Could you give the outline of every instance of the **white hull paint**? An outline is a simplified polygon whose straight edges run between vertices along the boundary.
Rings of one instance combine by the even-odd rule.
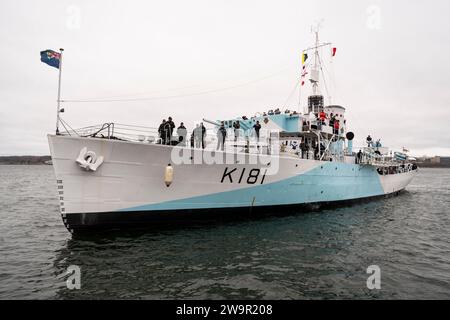
[[[266,168],[265,164],[189,164],[174,165],[174,179],[168,188],[164,182],[165,167],[171,162],[171,152],[174,147],[154,144],[139,143],[116,140],[48,135],[53,164],[57,181],[63,219],[72,214],[98,214],[116,212],[126,215],[128,211],[138,212],[189,210],[213,208],[234,208],[257,207],[342,201],[374,197],[395,193],[405,188],[414,176],[415,171],[392,175],[379,175],[373,166],[300,159],[289,156],[274,157],[267,162],[279,161],[279,169],[276,174],[263,176]],[[84,147],[105,158],[102,164],[95,172],[83,170],[76,162],[79,153]],[[205,152],[211,157],[211,150],[191,149],[194,157]],[[251,171],[260,169],[256,179],[248,176]],[[256,156],[247,154],[247,160]]]

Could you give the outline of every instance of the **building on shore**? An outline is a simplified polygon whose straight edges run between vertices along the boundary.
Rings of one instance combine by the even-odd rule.
[[[422,157],[417,157],[415,163],[420,166],[425,167],[450,167],[450,157],[435,156],[433,157],[424,156]]]

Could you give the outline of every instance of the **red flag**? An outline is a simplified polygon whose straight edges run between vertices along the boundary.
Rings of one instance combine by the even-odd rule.
[[[301,85],[302,87],[305,83],[306,82],[302,81]]]
[[[335,48],[332,48],[332,56],[333,58],[336,54],[337,48],[333,47]]]

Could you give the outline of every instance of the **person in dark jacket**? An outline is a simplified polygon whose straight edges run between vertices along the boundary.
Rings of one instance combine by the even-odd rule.
[[[332,112],[330,115],[329,126],[333,128],[334,130],[334,124],[335,118]]]
[[[158,129],[159,136],[161,139],[161,144],[166,144],[166,133],[165,131],[166,121],[167,120],[163,119],[161,124],[160,125]]]
[[[170,144],[171,142],[172,135],[175,128],[175,124],[172,119],[172,117],[169,117],[167,123],[166,121],[167,135],[167,144]]]
[[[236,142],[239,136],[240,124],[240,123],[241,122],[237,121],[233,123],[234,133],[234,141]]]
[[[202,135],[202,140],[201,138],[202,145],[202,149],[205,149],[205,141],[206,133],[206,129],[203,124],[203,122],[200,123],[200,124]]]
[[[219,150],[219,148],[223,151],[224,151],[224,147],[225,141],[227,134],[226,130],[224,126],[224,122],[223,121],[220,127],[217,132],[217,146],[216,150]]]
[[[171,139],[171,132],[170,128],[171,128],[169,121],[166,121],[163,126],[164,142],[163,144],[168,145],[170,145]]]
[[[259,142],[260,134],[260,132],[261,126],[259,121],[257,121],[255,125],[253,127],[255,131],[257,140],[257,142]]]
[[[305,138],[304,138],[300,144],[301,156],[302,160],[303,159],[307,158],[307,142]]]
[[[319,149],[320,147],[316,140],[313,140],[313,143],[312,148],[314,151],[314,159],[319,160],[318,158],[319,153]]]
[[[179,127],[177,129],[177,134],[179,138],[179,145],[184,146],[188,145],[186,144],[187,134],[188,134],[187,131],[186,127],[185,127],[183,122],[181,122]]]
[[[360,149],[356,156],[356,164],[357,164],[361,163],[362,157],[362,153]]]

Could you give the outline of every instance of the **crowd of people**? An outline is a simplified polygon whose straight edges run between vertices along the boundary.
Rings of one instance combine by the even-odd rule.
[[[263,112],[263,116],[277,115],[282,114],[281,110],[278,108],[277,108],[274,110],[272,109],[267,112]],[[290,114],[288,115],[292,116],[300,114],[296,111],[292,111],[288,109],[287,108],[284,112],[284,114]]]
[[[328,120],[328,124],[332,129],[333,134],[338,135],[340,134],[341,124],[340,120],[337,119],[337,115],[333,115],[333,113],[332,112],[329,116],[323,111],[319,112],[321,113],[316,114],[316,118],[315,120],[311,122],[305,119],[303,120],[302,127],[302,131],[308,131],[311,129],[322,130],[324,126],[328,125],[327,124],[326,120]],[[345,121],[344,119],[344,123],[345,125]]]
[[[190,140],[191,147],[200,148],[204,149],[205,147],[205,143],[206,129],[202,123],[199,124],[197,124],[193,131],[191,135]]]
[[[170,116],[167,122],[164,118],[158,129],[159,136],[161,140],[161,144],[170,144],[171,139],[175,125],[175,124]]]
[[[382,139],[378,139],[375,143],[373,140],[371,136],[369,134],[367,138],[366,137],[366,142],[369,148],[370,147],[378,148],[382,147],[381,140]]]
[[[176,131],[178,139],[176,140],[173,139],[173,132],[175,128],[175,124],[170,116],[166,122],[165,118],[159,126],[158,131],[161,144],[169,145],[173,145],[188,146],[187,141],[188,131],[182,121]],[[192,132],[190,139],[190,146],[193,148],[205,148],[205,143],[206,129],[202,121],[201,123],[196,125],[196,126]]]
[[[328,124],[333,130],[333,134],[338,135],[339,135],[340,124],[340,120],[337,119],[337,116],[332,113],[328,116],[323,110],[320,113],[316,114],[316,117],[317,129],[320,130],[323,128],[321,127],[326,125],[326,121],[328,118]]]
[[[176,127],[174,122],[170,116],[167,121],[164,118],[158,129],[158,132],[160,140],[160,144],[169,145],[177,144],[178,145],[186,146],[187,136],[188,132],[182,121],[177,129],[176,132],[178,138],[177,142],[172,139],[175,127]]]
[[[314,159],[319,160],[319,154],[322,154],[325,150],[325,145],[322,143],[318,143],[318,141],[314,139],[312,139],[304,138],[300,144],[301,158],[304,159],[308,159],[313,158],[309,155],[311,155],[311,150],[313,153],[313,157]]]
[[[217,150],[224,150],[225,141],[227,136],[227,131],[225,127],[225,123],[221,121],[221,124],[217,132]],[[236,141],[240,138],[241,128],[240,121],[236,121],[232,124],[234,135],[234,142],[238,142]],[[255,121],[257,122],[253,125],[253,130],[254,130],[257,141],[259,143],[261,125],[259,121]]]
[[[188,132],[182,121],[176,131],[177,138],[174,139],[174,131],[176,126],[171,116],[167,121],[164,118],[158,129],[159,139],[160,137],[159,143],[166,145],[176,145],[187,146],[187,140]],[[190,146],[193,148],[205,148],[206,129],[202,122],[196,125],[190,137]],[[217,131],[217,150],[224,150],[225,141],[227,136],[227,130],[223,121],[221,123]],[[233,122],[234,141],[236,142],[240,137],[241,129],[240,121]],[[257,120],[253,127],[257,141],[259,141],[261,125]]]

